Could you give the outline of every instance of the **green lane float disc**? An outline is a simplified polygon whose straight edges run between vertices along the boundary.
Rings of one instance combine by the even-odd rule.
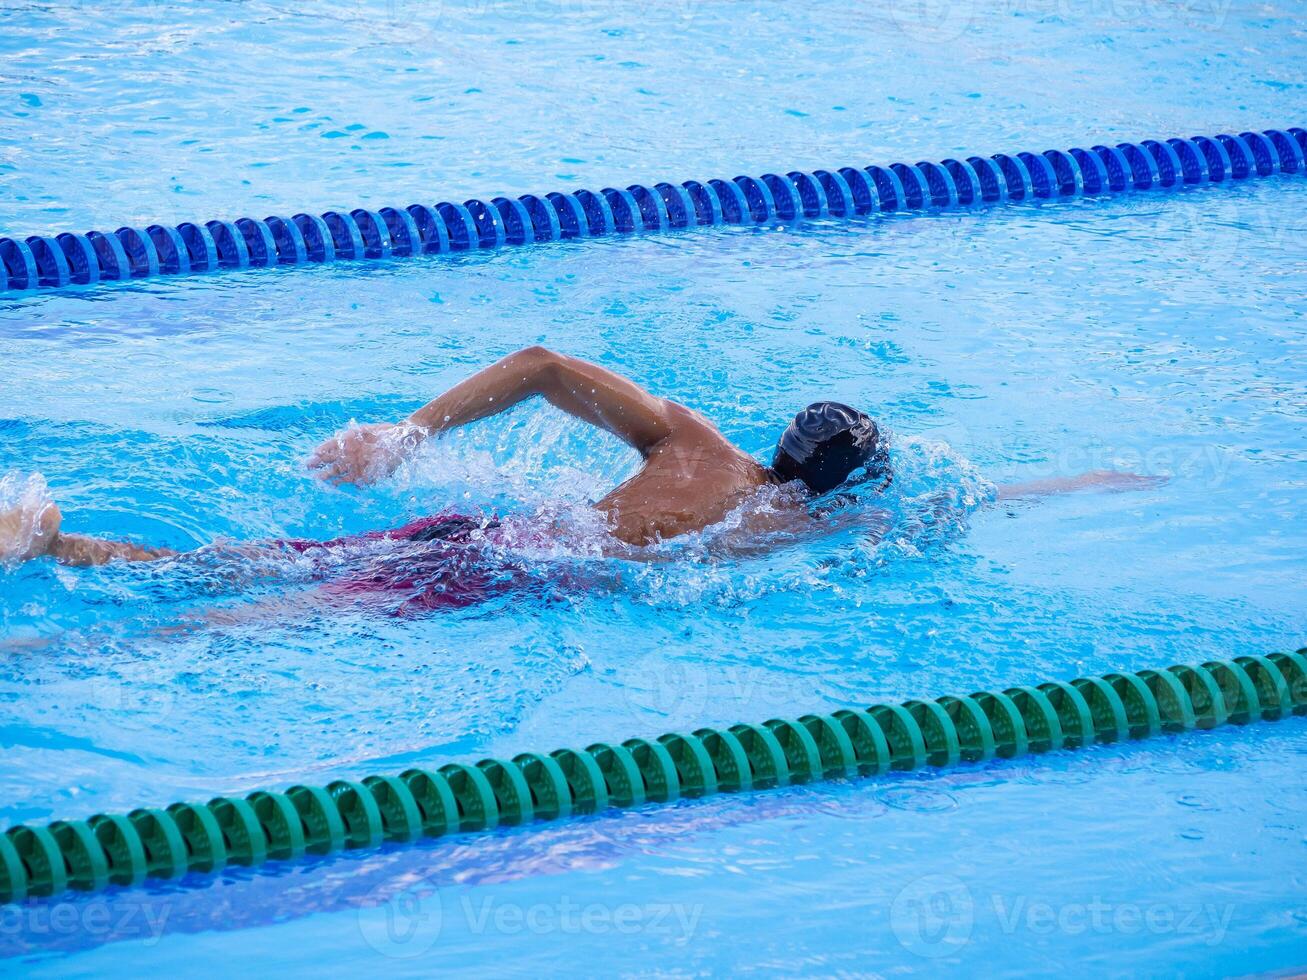
[[[534,753],[522,753],[513,758],[513,764],[522,772],[530,791],[534,811],[537,819],[548,820],[564,818],[570,815],[572,808],[571,792],[567,778],[558,762],[550,756]]]
[[[1247,671],[1237,663],[1226,661],[1208,661],[1201,665],[1216,682],[1227,709],[1227,720],[1233,724],[1243,725],[1261,717],[1260,702],[1257,690]]]
[[[208,805],[222,831],[230,863],[248,866],[257,866],[264,863],[268,856],[268,842],[263,827],[248,800],[238,798],[216,797]]]
[[[438,837],[457,832],[461,826],[457,802],[446,778],[441,774],[414,768],[401,773],[400,778],[407,785],[420,809],[422,816],[424,834],[430,837]]]
[[[790,785],[790,772],[784,750],[772,732],[766,727],[744,723],[732,725],[729,730],[738,740],[745,752],[751,769],[753,786],[759,789]]]
[[[1088,705],[1093,719],[1096,741],[1106,744],[1123,740],[1129,736],[1130,729],[1128,717],[1124,704],[1114,688],[1103,679],[1095,676],[1074,679],[1070,684],[1079,691]]]
[[[180,830],[171,816],[163,810],[151,808],[139,808],[128,813],[127,817],[136,830],[144,847],[148,874],[153,877],[170,880],[182,877],[190,868],[185,843]]]
[[[961,760],[969,762],[989,761],[996,753],[996,743],[991,725],[981,706],[971,697],[946,695],[935,700],[944,709],[953,725],[958,738]]]
[[[1197,725],[1191,700],[1182,683],[1174,674],[1168,671],[1143,670],[1136,673],[1148,686],[1157,701],[1164,731],[1175,732],[1193,729]]]
[[[1307,656],[1304,655],[1307,651],[1301,650],[1294,653],[1274,653],[1267,656],[1280,672],[1285,681],[1293,706],[1293,714],[1298,715],[1307,714]]]
[[[1219,686],[1209,672],[1202,668],[1183,665],[1176,665],[1167,669],[1181,681],[1194,709],[1196,726],[1201,729],[1210,729],[1226,723],[1229,712]]]
[[[904,702],[903,706],[918,724],[925,742],[927,764],[937,767],[956,765],[961,757],[961,747],[956,729],[943,706],[936,702],[914,699]]]
[[[927,754],[924,732],[909,711],[898,705],[875,704],[867,708],[867,714],[880,726],[890,748],[893,769],[903,771],[919,768],[926,764]]]
[[[644,805],[645,800],[644,779],[630,752],[622,746],[605,743],[596,743],[586,748],[603,774],[608,799],[612,806],[627,807]]]
[[[20,855],[7,834],[0,834],[0,904],[23,901],[27,897],[28,887],[28,876]]]
[[[22,902],[27,896],[27,869],[22,866],[22,859],[8,834],[0,834],[0,906],[9,902]]]
[[[675,764],[667,750],[661,743],[634,737],[623,742],[622,747],[629,751],[641,774],[645,788],[646,799],[653,802],[672,802],[680,798],[680,783]]]
[[[380,845],[386,838],[384,819],[375,797],[367,787],[356,781],[346,780],[335,780],[327,785],[326,789],[340,813],[345,829],[346,849],[373,848]]]
[[[276,860],[297,860],[306,852],[306,842],[302,821],[294,805],[285,794],[265,791],[250,793],[246,798],[254,812],[267,840],[267,857]]]
[[[572,796],[572,810],[577,813],[595,813],[608,807],[609,803],[607,785],[603,771],[590,753],[569,749],[557,749],[549,755],[559,766],[565,777]]]
[[[992,732],[995,754],[1004,758],[1012,758],[1024,755],[1029,751],[1029,742],[1024,719],[1015,702],[1005,693],[980,691],[972,694],[969,698],[975,702],[984,714]]]
[[[714,794],[718,789],[715,767],[711,757],[697,736],[674,733],[667,733],[656,739],[667,751],[675,766],[682,794],[688,797],[697,797]]]
[[[1279,720],[1293,712],[1293,703],[1286,679],[1280,669],[1267,657],[1251,655],[1236,657],[1233,663],[1243,668],[1251,680],[1257,692],[1262,719],[1270,721]]]
[[[849,738],[854,751],[859,775],[876,775],[889,771],[893,760],[891,749],[882,728],[867,712],[855,709],[839,709],[830,716],[841,724]]]
[[[68,886],[68,876],[63,856],[55,839],[47,828],[37,827],[15,826],[5,832],[10,843],[19,856],[27,871],[27,894],[34,896],[50,896],[64,891]]]
[[[299,815],[304,834],[305,848],[308,853],[322,855],[344,849],[346,830],[340,812],[331,796],[323,788],[305,785],[296,785],[288,789],[285,794]]]
[[[1147,684],[1135,674],[1125,673],[1111,673],[1104,676],[1103,680],[1113,688],[1125,707],[1130,738],[1139,739],[1151,737],[1160,733],[1162,729],[1161,717],[1157,702]]]
[[[419,807],[410,790],[398,777],[371,775],[362,780],[363,788],[369,792],[379,814],[385,840],[404,843],[415,841],[423,835],[423,818]]]
[[[1092,744],[1095,739],[1095,732],[1093,716],[1083,695],[1073,685],[1060,681],[1053,681],[1038,685],[1038,690],[1047,696],[1057,712],[1063,735],[1063,743],[1068,748],[1076,749]]]
[[[733,733],[710,728],[700,728],[693,732],[712,760],[718,789],[725,792],[736,792],[752,789],[752,773],[747,754],[739,740]]]
[[[84,821],[56,821],[48,827],[61,852],[68,872],[68,886],[76,890],[99,891],[109,884],[108,861],[91,828]]]
[[[812,736],[803,725],[784,719],[771,719],[763,723],[763,727],[770,731],[782,747],[790,773],[790,782],[798,784],[822,778],[823,770],[821,755],[817,745]]]
[[[114,885],[133,886],[144,880],[148,873],[144,844],[132,823],[125,816],[98,814],[91,817],[87,822],[92,829],[108,861],[109,879]]]
[[[829,715],[819,714],[805,714],[797,720],[807,730],[818,750],[822,777],[827,779],[852,778],[858,774],[857,755],[850,738],[840,721]]]
[[[218,822],[207,806],[185,803],[174,803],[167,807],[167,812],[173,819],[182,835],[188,856],[188,865],[191,870],[209,873],[221,871],[227,864],[226,849]]]
[[[534,813],[530,789],[520,769],[510,762],[492,758],[482,760],[476,764],[486,778],[494,793],[499,813],[500,823],[504,825],[518,825],[530,822],[534,817]]]
[[[1027,736],[1029,752],[1040,753],[1062,749],[1064,738],[1058,712],[1046,693],[1034,687],[1019,686],[1006,689],[1003,693],[1009,697],[1021,715]]]
[[[460,830],[464,831],[492,829],[499,825],[500,816],[494,791],[481,769],[462,764],[452,763],[440,767],[439,771],[447,780],[457,803],[460,819]]]

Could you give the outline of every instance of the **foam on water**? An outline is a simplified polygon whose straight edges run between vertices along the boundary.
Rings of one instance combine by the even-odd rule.
[[[0,572],[12,570],[28,558],[44,552],[49,545],[50,528],[48,518],[54,503],[45,480],[40,474],[11,471],[0,477]]]

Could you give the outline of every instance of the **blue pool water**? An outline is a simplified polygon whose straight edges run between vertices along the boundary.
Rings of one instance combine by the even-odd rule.
[[[1235,187],[969,214],[702,232],[440,259],[228,274],[0,300],[0,469],[43,472],[72,529],[192,549],[216,539],[324,538],[398,524],[445,507],[576,520],[636,462],[619,444],[534,404],[441,442],[376,489],[332,491],[306,478],[302,458],[349,420],[395,419],[493,358],[535,342],[600,362],[703,412],[761,460],[795,409],[828,396],[872,410],[895,435],[890,534],[879,544],[848,531],[753,558],[723,556],[712,534],[667,547],[669,560],[644,565],[533,545],[508,554],[534,585],[471,608],[414,619],[295,608],[311,577],[301,567],[207,554],[161,565],[72,570],[38,562],[0,576],[0,817],[7,825],[737,720],[1300,647],[1306,634],[1307,181],[1284,176]],[[391,3],[9,4],[0,11],[0,230],[15,234],[700,177],[1302,124],[1307,106],[1301,5],[1290,2],[805,4]],[[203,969],[491,974],[1045,972],[1219,975],[1303,968],[1307,934],[1307,727],[1301,719],[1085,752],[679,805],[0,911],[6,974],[77,976]],[[1155,490],[995,505],[992,485],[1105,467],[1169,476]]]

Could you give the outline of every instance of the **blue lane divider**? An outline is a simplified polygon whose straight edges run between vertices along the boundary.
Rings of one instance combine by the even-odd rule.
[[[889,212],[910,214],[1062,200],[1307,173],[1307,129],[1295,128],[1099,145],[946,160],[714,179],[508,197],[394,207],[268,217],[117,228],[115,232],[0,238],[0,293],[92,285],[105,281],[184,275],[215,270],[453,253],[557,241],[724,225],[756,225]]]
[[[86,285],[98,282],[101,274],[100,264],[93,246],[86,236],[69,233],[61,233],[56,238],[56,242],[63,250],[69,265],[71,281],[77,284]],[[0,293],[8,285],[2,270],[0,270]]]

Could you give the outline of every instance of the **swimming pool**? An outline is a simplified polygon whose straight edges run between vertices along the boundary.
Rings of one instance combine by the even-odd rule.
[[[77,571],[35,564],[0,580],[5,637],[56,642],[4,660],[3,819],[31,822],[593,739],[1301,646],[1303,630],[1304,184],[1289,177],[1172,195],[791,228],[727,229],[451,258],[153,281],[2,301],[0,467],[44,472],[75,529],[189,547],[217,538],[322,537],[394,525],[448,503],[509,514],[594,498],[632,469],[631,453],[535,405],[434,447],[395,479],[368,492],[331,492],[304,477],[302,456],[346,421],[396,417],[498,355],[537,342],[599,361],[700,410],[761,458],[792,411],[823,395],[868,406],[896,435],[895,534],[878,547],[849,534],[747,560],[724,560],[692,541],[649,567],[539,551],[522,556],[541,587],[459,612],[406,621],[349,612],[167,634],[195,611],[294,595],[284,569],[207,564]],[[0,135],[1,228],[16,233],[509,192],[893,159],[1282,125],[1304,115],[1294,6],[964,5],[858,11],[742,5],[460,7],[389,3],[294,8],[248,3],[210,11],[162,4],[9,8],[0,14],[5,124]],[[1224,973],[1303,965],[1302,720],[962,769],[695,802],[90,897],[5,912],[2,944],[16,973],[73,975],[228,964],[262,972],[322,967],[427,972],[896,972],[916,968]],[[1109,466],[1170,475],[1159,490],[994,507],[988,485]],[[942,493],[954,504],[941,527],[922,501]]]

